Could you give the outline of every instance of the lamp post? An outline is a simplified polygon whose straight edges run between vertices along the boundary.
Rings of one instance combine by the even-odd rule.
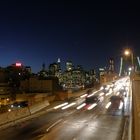
[[[132,50],[128,49],[127,48],[124,52],[125,57],[126,56],[130,56],[131,58],[131,65],[132,65],[130,77],[131,83],[131,87],[130,90],[131,88],[130,92],[131,90],[130,95],[131,98],[129,99],[133,101],[130,103],[130,105],[132,109],[130,116],[129,132],[130,133],[128,137],[130,140],[133,139],[135,139],[135,134],[132,133],[135,133],[136,129],[135,131],[136,125],[136,121],[135,120],[136,116],[135,118],[136,110],[135,112],[136,103],[134,102],[135,98],[134,94],[132,94],[133,92],[132,91],[133,83],[133,79],[132,81],[134,74],[134,69],[135,71],[134,66],[134,56]]]
[[[134,56],[132,50],[128,49],[127,48],[124,52],[124,55],[127,56],[131,56],[131,60],[132,68],[132,72],[134,72]]]

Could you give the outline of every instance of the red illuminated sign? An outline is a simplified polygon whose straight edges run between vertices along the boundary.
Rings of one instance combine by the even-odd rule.
[[[20,63],[16,63],[16,67],[21,67],[23,65]]]

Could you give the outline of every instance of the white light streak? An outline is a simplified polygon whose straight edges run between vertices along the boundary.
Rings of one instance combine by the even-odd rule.
[[[120,92],[117,92],[116,94],[117,96],[120,95]]]
[[[91,105],[86,109],[90,110],[94,108],[97,104],[95,103]]]
[[[110,101],[109,104],[108,102],[105,108],[108,109],[110,107],[111,103]]]
[[[86,97],[91,97],[92,96],[96,93],[102,90],[98,90],[96,91]]]
[[[121,60],[120,67],[119,76],[121,76],[122,72],[123,59],[121,56]]]
[[[120,108],[121,110],[123,106],[123,102],[120,102],[119,110]]]
[[[112,91],[110,89],[108,93],[106,93],[106,96],[110,95],[111,93],[112,95]]]
[[[68,105],[63,107],[62,110],[66,109],[76,104],[75,102],[69,104]]]
[[[79,109],[78,110],[84,107],[85,105],[86,107],[86,103],[84,103],[80,105],[75,109]]]
[[[68,102],[64,103],[54,107],[54,109],[57,109],[62,107],[68,104]]]
[[[100,86],[100,90],[103,90],[104,89],[103,85],[101,88]]]
[[[80,98],[83,98],[87,96],[89,94],[83,94],[85,95],[81,95]]]
[[[86,97],[90,97],[94,95],[96,93],[93,93],[89,95]]]
[[[140,58],[138,56],[137,58],[139,66],[140,68]]]
[[[102,92],[98,95],[101,96],[105,95],[104,94],[104,92]]]
[[[100,102],[103,102],[104,98],[102,95],[100,98]]]

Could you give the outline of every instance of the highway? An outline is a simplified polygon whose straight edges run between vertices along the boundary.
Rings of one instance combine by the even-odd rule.
[[[105,107],[108,103],[111,96],[117,93],[117,91],[111,92],[102,95],[102,90],[93,93],[90,95],[94,94],[101,95],[101,97],[104,97],[102,101],[97,104],[92,105],[87,105],[87,104],[78,109],[77,107],[84,103],[79,103],[83,100],[83,96],[81,100],[81,96],[77,99],[60,107],[56,108],[49,112],[43,115],[28,121],[19,124],[13,127],[3,130],[0,131],[0,138],[3,140],[12,140],[16,139],[25,140],[75,140],[105,140],[103,139],[112,140],[120,140],[122,135],[123,127],[123,108],[119,109],[120,110],[115,110],[112,108],[109,109]]]
[[[13,127],[11,127],[5,130],[0,131],[0,138],[2,138],[2,140],[11,140],[18,139],[23,140],[34,139],[38,139],[38,136],[42,134],[46,133],[46,130],[50,125],[64,116],[66,116],[70,114],[71,113],[73,112],[63,112],[62,114],[62,111],[51,111],[53,112],[49,112],[37,118],[35,118],[31,120],[21,123],[20,123],[17,125]]]
[[[63,139],[72,140],[92,140],[90,139],[99,140],[107,139],[112,140],[119,140],[121,136],[121,128],[122,116],[117,116],[107,115],[106,113],[102,113],[103,110],[99,107],[98,107],[93,110],[87,111],[89,110],[83,110],[79,111],[63,120],[62,122],[55,127],[54,127],[52,131],[51,131],[42,138],[42,140],[51,140],[49,139],[56,140],[65,140]]]

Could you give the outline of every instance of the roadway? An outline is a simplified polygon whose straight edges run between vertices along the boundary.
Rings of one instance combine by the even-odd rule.
[[[61,111],[51,111],[43,115],[38,117],[31,120],[26,121],[18,124],[14,126],[7,129],[3,130],[0,131],[0,138],[2,138],[2,140],[12,140],[16,139],[25,140],[30,140],[30,139],[32,140],[37,139],[38,136],[45,133],[47,128],[53,123],[61,118],[66,116],[70,114],[71,113],[73,113],[69,111],[61,113],[63,112]]]
[[[108,96],[102,95],[105,97],[103,101],[99,103],[94,107],[90,110],[88,105],[87,105],[80,109],[76,109],[79,103],[80,106],[80,104],[81,98],[77,99],[77,101],[72,101],[76,103],[77,104],[73,104],[70,108],[61,110],[63,109],[62,108],[54,109],[47,113],[43,115],[28,121],[26,121],[15,126],[7,129],[3,130],[0,131],[0,138],[3,140],[12,140],[16,139],[25,140],[66,140],[98,140],[105,140],[103,139],[112,140],[120,140],[122,135],[123,121],[123,114],[122,109],[115,111],[112,109],[108,110],[106,107],[110,97],[115,92],[111,92],[113,93],[106,95]],[[48,128],[57,122],[60,122],[53,127],[47,132]],[[97,94],[101,94],[101,91],[98,91]]]
[[[64,139],[71,140],[102,140],[106,139],[111,140],[120,140],[122,133],[121,134],[122,126],[122,115],[109,115],[105,112],[101,106],[98,106],[92,110],[82,110],[78,111],[72,115],[64,119],[60,124],[56,125],[56,127],[52,128],[52,131],[51,131],[44,136],[41,140],[66,140]]]

